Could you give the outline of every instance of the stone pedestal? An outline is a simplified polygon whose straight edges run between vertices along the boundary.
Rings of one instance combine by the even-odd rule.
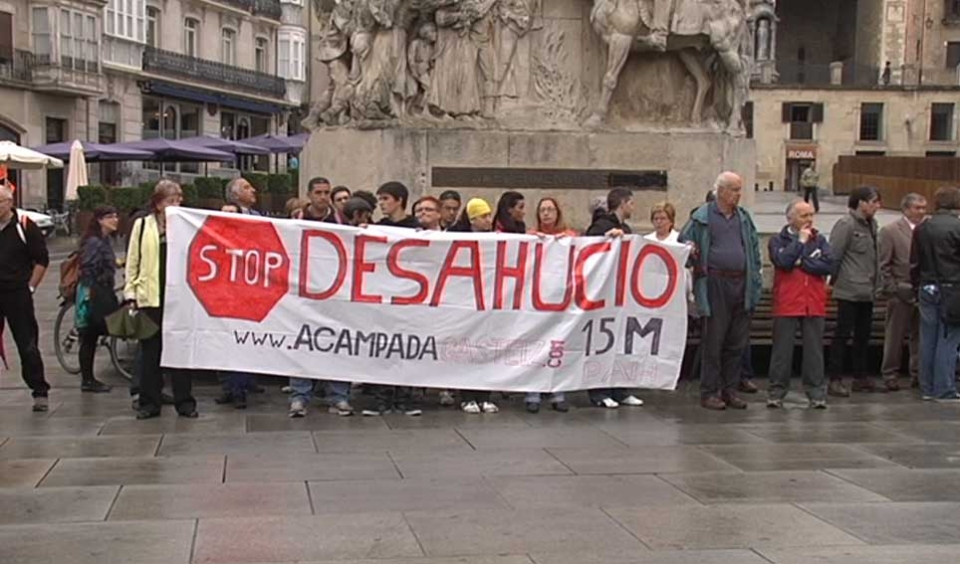
[[[465,200],[481,196],[493,206],[503,190],[516,189],[527,197],[527,225],[535,224],[535,204],[542,196],[558,197],[569,225],[582,230],[590,221],[588,206],[593,197],[605,195],[613,183],[628,183],[643,173],[654,177],[658,171],[666,172],[666,186],[636,188],[636,214],[631,222],[639,227],[649,226],[649,206],[667,199],[678,209],[678,226],[685,222],[690,210],[701,203],[720,171],[733,170],[744,176],[744,203],[749,206],[753,199],[755,152],[754,141],[720,132],[688,130],[636,132],[596,132],[502,131],[423,129],[398,129],[364,130],[341,128],[314,131],[301,156],[301,194],[311,176],[323,176],[351,188],[375,191],[384,181],[399,180],[410,188],[412,201],[424,194],[437,195],[448,187],[459,191]],[[584,185],[569,186],[570,181],[583,178]]]

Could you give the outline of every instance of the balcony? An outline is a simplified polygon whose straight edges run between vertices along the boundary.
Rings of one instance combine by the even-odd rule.
[[[0,80],[4,83],[21,83],[25,86],[32,82],[33,64],[34,57],[32,53],[28,51],[18,49],[13,52],[13,57],[9,59],[0,60]]]
[[[280,77],[251,70],[154,48],[149,46],[144,49],[143,62],[143,71],[173,77],[227,90],[232,93],[245,92],[276,99],[283,99],[286,92],[285,81]]]
[[[247,12],[255,16],[260,16],[275,20],[280,20],[281,14],[281,6],[279,0],[213,0]]]

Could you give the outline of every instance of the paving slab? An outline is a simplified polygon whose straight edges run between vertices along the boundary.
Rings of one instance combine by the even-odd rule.
[[[243,564],[535,564],[528,555],[483,555],[443,558],[420,557],[412,558],[404,558],[329,560],[307,562],[303,561],[278,563],[279,562],[247,563]]]
[[[381,430],[344,431],[318,431],[313,433],[316,445],[320,453],[365,452],[423,452],[427,454],[432,451],[448,452],[465,451],[473,451],[471,446],[455,429],[392,430],[385,428]]]
[[[707,425],[665,424],[654,426],[634,426],[602,424],[598,427],[621,442],[633,447],[650,446],[740,444],[771,444],[770,442],[746,431],[729,426]]]
[[[905,546],[891,546],[828,547],[809,547],[802,549],[759,549],[759,553],[774,564],[943,564],[949,562],[955,562],[960,551],[960,545],[928,546],[909,545]]]
[[[153,456],[156,452],[161,437],[157,435],[142,435],[144,436],[104,437],[14,437],[0,447],[0,459],[21,458],[76,458]]]
[[[960,503],[948,502],[942,503],[898,502],[881,504],[802,504],[801,507],[820,518],[872,544],[898,544],[907,543],[930,544],[960,544],[960,522],[956,519],[960,511]]]
[[[897,422],[882,422],[879,426],[920,441],[939,443],[960,443],[960,423],[944,421],[899,421]]]
[[[418,557],[424,555],[401,513],[365,513],[361,514],[327,515],[307,517],[264,517],[240,519],[201,519],[199,523],[193,564],[211,563],[272,562],[321,560],[374,559],[384,558]]]
[[[247,415],[234,413],[221,414],[205,412],[201,412],[198,419],[190,419],[176,416],[175,412],[168,407],[162,417],[139,421],[132,416],[119,416],[110,418],[104,426],[100,434],[105,435],[205,434],[245,433]]]
[[[101,417],[65,417],[53,419],[46,414],[39,414],[43,417],[34,417],[30,414],[25,416],[7,417],[0,417],[0,425],[5,435],[11,438],[21,436],[96,436],[103,426],[105,418]]]
[[[513,508],[522,509],[553,507],[558,508],[582,508],[608,506],[667,506],[697,504],[696,500],[655,476],[641,475],[589,476],[510,476],[491,477],[485,478]]]
[[[743,548],[778,547],[802,547],[822,545],[864,544],[859,539],[810,515],[792,505],[773,504],[769,505],[719,505],[703,507],[647,508],[605,508],[606,512],[652,549],[657,550]]]
[[[578,448],[549,448],[549,452],[577,474],[641,474],[704,471],[736,471],[736,468],[694,447],[688,446],[644,446],[612,449]]]
[[[477,450],[500,449],[521,449],[525,448],[536,449],[559,447],[582,448],[605,448],[616,449],[625,448],[625,444],[597,428],[586,426],[567,428],[489,429],[459,429],[460,434]]]
[[[100,487],[71,488],[9,489],[0,489],[0,525],[10,525],[34,523],[49,523],[91,521],[103,521],[120,488],[115,486],[102,486]]]
[[[225,455],[254,453],[277,456],[315,454],[317,451],[310,433],[306,432],[280,432],[276,433],[226,434],[184,434],[165,436],[158,455],[165,456],[174,456],[216,454]]]
[[[823,468],[881,468],[900,467],[893,462],[869,453],[853,446],[834,444],[772,444],[768,445],[712,445],[699,447],[704,451],[728,463],[745,471],[816,470]]]
[[[479,554],[503,554],[554,551],[586,552],[606,550],[644,550],[643,545],[600,510],[595,509],[533,510],[505,510],[489,509],[477,510],[467,507],[457,511],[409,511],[404,514],[428,556],[449,556]]]
[[[662,478],[701,502],[706,503],[787,503],[809,501],[849,502],[882,502],[890,499],[825,473],[810,471],[803,472],[786,471],[778,472],[724,473],[666,474]]]
[[[464,507],[481,509],[490,508],[506,509],[510,507],[492,486],[479,478],[460,478],[456,479],[428,479],[309,482],[309,488],[315,514],[355,512],[402,511],[414,508],[418,510],[452,510]]]
[[[7,564],[35,564],[44,563],[77,564],[131,563],[142,564],[189,564],[195,525],[195,521],[139,521],[134,522],[53,524],[5,526],[0,527],[0,562]]]
[[[537,553],[529,555],[536,564],[706,564],[770,564],[755,552],[747,550],[684,550],[682,551],[632,551],[625,553]]]
[[[224,456],[177,457],[91,458],[61,459],[41,483],[41,487],[146,484],[204,483],[221,483],[223,478]]]
[[[828,423],[798,422],[796,423],[760,425],[741,425],[739,428],[772,442],[779,443],[909,443],[916,440],[901,434],[866,423]]]
[[[271,482],[300,481],[353,480],[371,480],[400,479],[400,475],[387,453],[381,452],[362,453],[312,454],[278,456],[267,454],[248,454],[228,455],[226,465],[226,482]]]
[[[251,517],[259,515],[308,515],[312,514],[308,493],[304,483],[296,482],[254,484],[162,485],[152,486],[136,485],[123,487],[109,516],[109,520],[181,519],[231,517]]]
[[[359,412],[353,416],[341,416],[327,413],[327,406],[314,403],[308,409],[308,417],[292,419],[287,416],[287,406],[280,406],[275,412],[267,414],[250,414],[247,418],[247,431],[254,433],[267,433],[274,432],[297,431],[338,430],[366,430],[371,431],[388,429],[386,422],[381,417],[361,417]]]
[[[960,470],[938,470],[893,468],[891,469],[859,470],[831,470],[830,473],[859,486],[879,494],[894,501],[953,501],[960,502]]]
[[[468,429],[481,428],[485,429],[498,428],[512,428],[527,429],[531,426],[518,414],[508,409],[507,405],[502,401],[498,404],[503,408],[501,412],[496,414],[467,414],[455,408],[449,408],[427,409],[422,417],[411,417],[399,414],[392,414],[374,419],[380,419],[391,429],[420,429],[443,428]]]
[[[405,478],[442,478],[517,475],[568,475],[572,473],[568,468],[544,450],[528,449],[513,449],[511,450],[490,450],[459,453],[432,453],[428,456],[421,453],[390,453],[401,475]]]
[[[11,460],[0,460],[0,487],[5,488],[25,487],[33,489],[47,474],[57,461],[56,459],[13,459]]]
[[[955,468],[960,469],[960,444],[952,443],[929,443],[925,444],[900,444],[896,445],[878,444],[859,444],[854,446],[861,450],[909,468]]]

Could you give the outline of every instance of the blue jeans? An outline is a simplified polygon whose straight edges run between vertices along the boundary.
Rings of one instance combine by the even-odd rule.
[[[947,398],[957,396],[955,375],[960,344],[960,326],[944,324],[941,315],[944,308],[941,303],[939,287],[924,286],[919,295],[920,309],[920,347],[921,365],[919,378],[922,395],[935,398]]]
[[[331,381],[325,381],[326,399],[331,406],[342,401],[349,401],[351,386],[351,382]],[[306,404],[312,400],[315,380],[302,378],[290,378],[289,384],[292,389],[291,402],[299,399]]]
[[[251,388],[256,377],[251,373],[235,372],[230,372],[225,375],[223,384],[224,390],[236,399],[237,398],[245,395],[247,391]]]
[[[525,394],[525,403],[536,403],[538,404],[542,402],[542,396],[545,395],[537,392],[530,392]],[[565,392],[558,392],[549,395],[551,395],[550,403],[556,403],[565,402]]]

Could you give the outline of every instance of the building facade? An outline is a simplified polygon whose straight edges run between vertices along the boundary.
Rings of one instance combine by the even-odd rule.
[[[76,139],[107,143],[164,137],[171,140],[205,134],[240,140],[265,133],[286,134],[305,101],[308,6],[301,0],[5,0],[0,3],[0,137],[31,146]],[[19,179],[21,205],[61,207],[63,199],[63,172],[24,172]],[[159,177],[159,166],[148,163],[107,163],[92,167],[92,183],[131,184]],[[188,182],[199,173],[235,175],[238,168],[268,170],[271,159],[262,157],[205,166],[194,163],[166,165],[164,174]]]
[[[755,19],[774,10],[773,20],[764,29],[773,29],[767,50],[776,60],[758,61],[747,112],[748,135],[755,136],[758,156],[756,176],[759,189],[797,190],[803,169],[815,163],[824,189],[832,190],[832,167],[842,155],[956,156],[959,149],[956,107],[960,102],[960,1],[950,0],[753,0]],[[757,44],[761,42],[758,24],[753,27]]]

